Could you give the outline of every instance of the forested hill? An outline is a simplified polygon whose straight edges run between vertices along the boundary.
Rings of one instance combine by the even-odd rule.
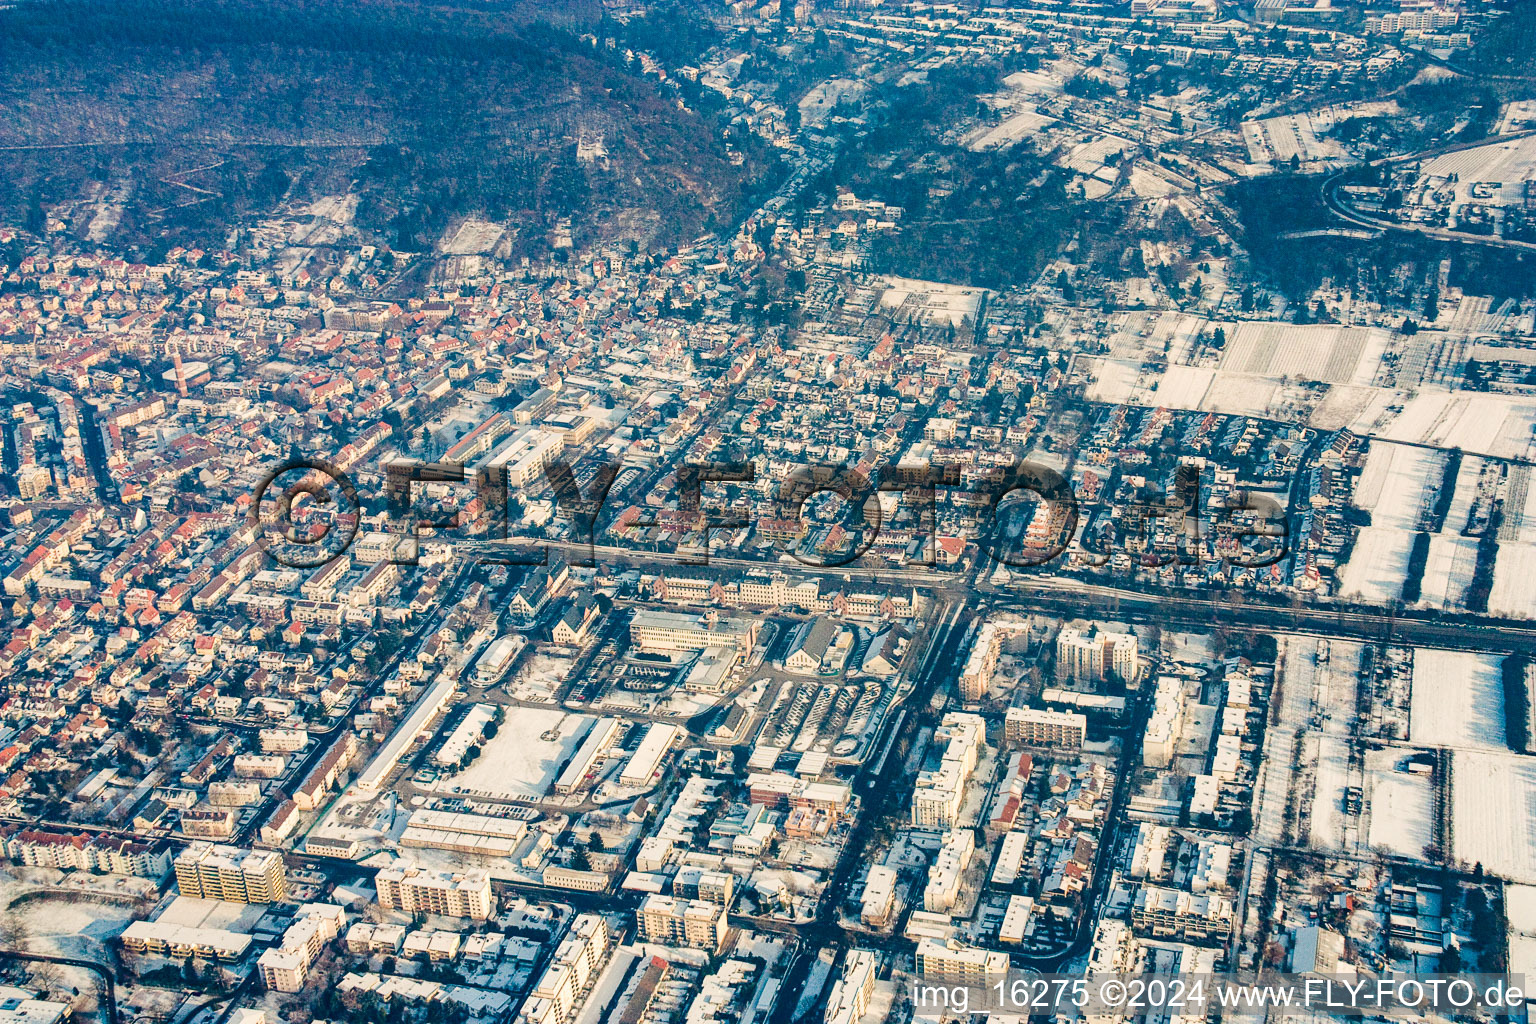
[[[687,237],[736,217],[762,167],[752,139],[738,141],[747,161],[733,166],[719,126],[680,106],[664,86],[631,70],[618,50],[580,40],[581,6],[557,7],[577,20],[559,24],[532,20],[530,3],[410,4],[373,0],[343,4],[314,0],[85,0],[20,5],[0,13],[0,139],[9,169],[0,178],[0,220],[16,223],[34,204],[67,201],[85,189],[115,187],[130,195],[117,241],[190,240],[218,231],[289,192],[362,191],[358,222],[381,230],[393,245],[426,246],[454,214],[475,213],[520,224],[520,237],[534,247],[557,219],[571,216],[578,236]],[[575,139],[601,138],[607,161],[577,163]]]

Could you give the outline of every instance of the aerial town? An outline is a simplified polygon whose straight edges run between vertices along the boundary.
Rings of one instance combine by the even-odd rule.
[[[1042,975],[1536,975],[1536,401],[1536,50],[1496,64],[1521,0],[1034,0],[994,5],[746,0],[700,5],[707,38],[656,30],[652,5],[613,2],[579,43],[677,108],[726,123],[724,167],[772,158],[778,173],[739,215],[664,246],[558,218],[535,238],[486,213],[459,215],[417,248],[363,224],[371,199],[341,185],[318,196],[294,180],[211,242],[114,243],[141,211],[126,184],[47,194],[0,239],[0,1024],[419,1024],[842,1024],[983,1019],[921,998],[922,987]],[[635,143],[587,123],[568,127],[571,165],[599,180]],[[1034,1016],[1117,1024],[1159,1014],[1055,1008]],[[168,178],[188,209],[220,200],[192,172]]]

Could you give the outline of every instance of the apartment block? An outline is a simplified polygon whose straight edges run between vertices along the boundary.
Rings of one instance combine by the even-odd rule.
[[[716,952],[724,942],[727,927],[725,907],[703,900],[686,901],[663,895],[650,895],[639,908],[638,920],[641,937],[647,941],[668,945],[692,947]]]
[[[1131,907],[1131,921],[1138,930],[1157,938],[1175,938],[1192,942],[1224,940],[1230,932],[1234,916],[1233,903],[1226,896],[1212,892],[1198,894],[1145,884],[1137,893]]]
[[[1083,714],[1028,707],[1008,708],[1005,718],[1005,737],[1008,741],[1033,746],[1055,747],[1075,749],[1082,748],[1086,735],[1086,718]]]
[[[173,866],[179,891],[182,895],[244,903],[270,903],[285,901],[287,894],[282,857],[277,852],[248,850],[237,847],[197,842],[189,845],[174,859]]]
[[[988,985],[1008,971],[1009,959],[1006,953],[968,946],[952,940],[944,942],[924,937],[917,945],[916,956],[917,972],[922,975]]]
[[[455,873],[395,865],[380,870],[376,876],[377,898],[380,905],[388,909],[417,913],[485,920],[489,918],[494,904],[488,873],[481,871]]]
[[[1135,634],[1101,631],[1093,627],[1083,630],[1073,627],[1065,627],[1058,635],[1056,649],[1056,678],[1060,681],[1095,682],[1111,674],[1124,681],[1134,681],[1138,671],[1138,643]]]
[[[611,943],[605,919],[595,914],[583,914],[576,917],[566,937],[556,950],[550,962],[530,992],[517,1018],[518,1024],[567,1024],[576,1016],[590,987],[609,958]]]
[[[946,829],[954,826],[964,801],[965,787],[974,768],[985,736],[985,721],[977,715],[952,712],[945,715],[933,738],[934,745],[943,744],[943,753],[939,768],[919,772],[913,799],[911,813],[912,824],[921,827]]]
[[[286,930],[279,945],[266,949],[258,959],[257,966],[266,988],[273,991],[294,992],[301,990],[309,976],[309,971],[327,943],[337,937],[344,922],[344,909],[338,905],[310,903],[300,908],[293,922]]]
[[[870,998],[874,989],[876,963],[875,954],[871,950],[851,949],[846,956],[841,974],[829,993],[823,1019],[825,1024],[858,1024],[868,1011]]]
[[[958,692],[962,702],[973,703],[980,700],[985,694],[990,684],[1002,647],[1003,634],[995,624],[988,623],[981,628],[974,641],[971,650],[958,678]]]

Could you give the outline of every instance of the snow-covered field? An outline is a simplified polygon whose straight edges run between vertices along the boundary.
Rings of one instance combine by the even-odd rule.
[[[1447,513],[1444,530],[1448,533],[1458,533],[1468,526],[1479,487],[1479,481],[1485,472],[1497,473],[1497,466],[1484,459],[1464,455],[1456,483],[1456,491]],[[1529,539],[1523,536],[1519,539],[1536,540],[1536,532]]]
[[[0,882],[0,897],[4,902],[4,918],[17,933],[20,947],[36,952],[95,959],[110,958],[113,941],[144,908],[133,905],[94,899],[88,894],[39,893],[34,889],[44,881],[30,882],[6,876]],[[31,876],[31,869],[17,869]]]
[[[879,300],[883,307],[898,308],[909,304],[913,312],[920,312],[927,321],[935,323],[947,321],[958,327],[964,317],[975,323],[982,299],[988,290],[920,280],[888,277],[883,279],[886,289]]]
[[[1468,865],[1480,863],[1490,872],[1516,882],[1536,883],[1536,757],[1505,752],[1465,750],[1454,753],[1451,802],[1453,829],[1453,856]]]
[[[1098,358],[1093,361],[1092,371],[1095,379],[1089,387],[1087,396],[1091,401],[1121,404],[1129,402],[1135,389],[1140,370],[1139,364],[1114,359]]]
[[[554,703],[558,690],[574,663],[572,658],[541,651],[528,658],[515,679],[509,686],[510,691],[517,699]]]
[[[1365,764],[1368,783],[1369,818],[1368,843],[1370,848],[1401,856],[1423,859],[1425,847],[1434,840],[1435,788],[1430,776],[1397,771],[1397,767],[1410,753],[1400,748],[1367,751]]]
[[[1173,408],[1197,409],[1201,408],[1216,372],[1210,369],[1185,366],[1170,366],[1159,379],[1152,398],[1153,404]]]
[[[1085,175],[1096,175],[1105,167],[1107,159],[1134,148],[1135,144],[1131,140],[1109,135],[1101,135],[1092,138],[1073,147],[1058,159],[1059,164]]]
[[[499,240],[504,230],[502,225],[472,217],[464,220],[452,234],[444,237],[440,244],[443,252],[452,255],[465,255],[488,252],[492,250]]]
[[[1536,886],[1524,885],[1510,885],[1505,887],[1505,914],[1508,925],[1508,970],[1513,974],[1536,975]]]
[[[1299,638],[1289,644],[1284,686],[1303,690],[1317,715],[1315,727],[1309,729],[1303,749],[1315,778],[1308,836],[1314,847],[1358,853],[1359,837],[1358,822],[1344,814],[1345,790],[1360,783],[1349,763],[1350,726],[1356,720],[1356,684],[1362,656],[1361,645],[1338,640],[1330,641],[1327,662],[1318,665],[1319,646],[1316,641]]]
[[[1536,137],[1528,137],[1447,153],[1432,159],[1422,166],[1420,179],[1456,175],[1458,179],[1456,186],[1458,202],[1473,200],[1471,189],[1477,183],[1500,183],[1502,187],[1490,189],[1489,194],[1474,201],[1488,205],[1506,205],[1520,203],[1522,182],[1536,175]]]
[[[1145,161],[1138,161],[1131,171],[1129,183],[1135,193],[1144,198],[1161,198],[1179,191],[1178,186],[1159,173],[1155,166]]]
[[[1411,531],[1417,527],[1425,503],[1431,499],[1442,473],[1445,457],[1439,453],[1418,448],[1372,442],[1368,449],[1366,464],[1356,485],[1353,504],[1371,512],[1372,527],[1389,527]]]
[[[1369,386],[1373,382],[1392,333],[1383,329],[1337,325],[1305,325],[1252,321],[1222,324],[1228,338],[1220,364],[1223,370],[1273,377],[1289,376],[1334,383]]]
[[[1534,453],[1532,428],[1536,426],[1536,399],[1480,393],[1474,395],[1435,391],[1422,391],[1407,400],[1400,412],[1394,415],[1372,415],[1370,409],[1352,428],[1358,433],[1375,433],[1391,440],[1412,441],[1447,448],[1457,447],[1480,454],[1506,458],[1526,458]]]
[[[1326,137],[1324,128],[1314,125],[1308,114],[1303,113],[1242,123],[1242,135],[1249,151],[1249,158],[1255,164],[1271,164],[1288,161],[1294,156],[1303,162],[1343,159],[1346,155],[1336,140]]]
[[[1307,842],[1320,849],[1359,852],[1358,821],[1344,814],[1345,789],[1360,784],[1357,771],[1349,767],[1348,732],[1356,714],[1355,685],[1363,647],[1346,641],[1330,641],[1326,655],[1318,637],[1278,635],[1280,673],[1278,716],[1267,732],[1255,803],[1255,840],[1264,845],[1278,845],[1285,839],[1288,805],[1293,797],[1309,796],[1310,815],[1292,813],[1291,824],[1303,826]]]
[[[1481,654],[1433,649],[1416,649],[1414,653],[1410,718],[1410,741],[1421,746],[1506,750],[1504,727],[1500,658]]]
[[[1491,614],[1525,618],[1536,618],[1536,587],[1532,587],[1532,580],[1536,578],[1536,544],[1510,542],[1500,544],[1495,562],[1494,577],[1489,597],[1488,610]]]
[[[1401,594],[1417,527],[1442,475],[1445,457],[1439,452],[1373,441],[1369,446],[1365,466],[1357,482],[1353,498],[1354,506],[1370,511],[1372,526],[1361,529],[1349,561],[1341,571],[1340,595],[1378,603],[1393,601]],[[1452,588],[1449,583],[1424,588],[1430,592],[1444,593]]]
[[[1437,609],[1454,609],[1462,607],[1466,591],[1473,579],[1476,563],[1477,540],[1444,533],[1432,536],[1422,584],[1421,601]]]
[[[1293,155],[1303,162],[1316,161],[1348,161],[1349,156],[1332,134],[1338,122],[1351,117],[1374,117],[1397,112],[1398,108],[1396,101],[1379,101],[1325,107],[1315,110],[1244,122],[1241,127],[1251,162],[1258,164],[1271,164],[1290,160]]]
[[[1395,600],[1400,596],[1410,559],[1414,534],[1402,530],[1371,526],[1360,530],[1348,562],[1340,572],[1340,593],[1343,597],[1360,599],[1369,603],[1384,604]]]
[[[868,85],[855,79],[837,78],[820,83],[808,91],[798,104],[803,124],[811,125],[824,123],[842,102],[857,103],[869,89]]]
[[[1341,839],[1345,829],[1342,815],[1343,803],[1350,776],[1348,763],[1349,745],[1347,737],[1337,735],[1312,733],[1304,750],[1315,753],[1315,781],[1311,815],[1310,837],[1312,845],[1325,849],[1339,849],[1343,845]]]
[[[1495,131],[1496,134],[1508,134],[1525,130],[1536,126],[1536,100],[1518,100],[1506,104],[1500,115],[1500,119]]]
[[[1044,129],[1056,123],[1056,119],[1040,113],[1031,107],[1012,114],[998,124],[977,132],[966,140],[966,147],[977,152],[995,149],[1005,149],[1023,140],[1037,135]]]
[[[544,796],[553,782],[560,764],[569,757],[592,720],[590,716],[567,713],[559,710],[519,707],[510,709],[496,736],[482,743],[482,754],[460,773],[441,778],[435,787],[439,792],[471,794],[495,798],[538,799]]]
[[[322,196],[316,199],[304,211],[307,215],[324,218],[340,224],[351,224],[359,202],[359,196],[354,194]]]

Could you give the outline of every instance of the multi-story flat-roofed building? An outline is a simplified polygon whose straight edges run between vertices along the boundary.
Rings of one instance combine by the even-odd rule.
[[[645,786],[651,783],[663,759],[681,731],[678,727],[667,723],[655,722],[650,724],[640,743],[632,754],[619,775],[619,781],[626,786]]]
[[[1183,683],[1176,676],[1162,676],[1157,681],[1154,695],[1152,712],[1148,718],[1143,740],[1143,763],[1145,767],[1166,768],[1171,764],[1177,750],[1184,719],[1184,704]]]
[[[1131,921],[1136,928],[1157,938],[1177,938],[1187,941],[1225,940],[1231,929],[1234,915],[1233,904],[1226,896],[1212,892],[1198,894],[1152,885],[1142,885],[1131,906]]]
[[[940,942],[931,938],[924,938],[917,944],[916,961],[918,973],[927,976],[933,976],[985,983],[996,977],[1006,974],[1010,960],[1006,953],[967,946],[954,941]]]
[[[640,934],[644,940],[668,945],[692,947],[716,952],[720,949],[726,934],[726,912],[723,906],[703,900],[685,901],[662,895],[650,895],[641,906],[638,915]]]
[[[1033,746],[1081,748],[1086,735],[1086,717],[1079,713],[1058,711],[1028,707],[1013,707],[1008,709],[1005,718],[1005,739]]]
[[[173,862],[179,892],[183,895],[242,903],[270,903],[285,901],[287,894],[282,857],[274,851],[257,851],[203,842],[191,843]]]
[[[182,810],[180,826],[182,833],[187,836],[215,839],[222,839],[232,836],[239,816],[236,808],[227,806],[219,807],[200,805]]]
[[[631,621],[630,633],[632,642],[644,652],[679,652],[704,650],[711,647],[734,648],[739,658],[751,655],[757,632],[757,623],[750,620],[720,616],[712,612],[695,615],[645,610],[635,611]]]
[[[727,908],[731,906],[734,894],[734,875],[730,872],[689,866],[681,868],[673,880],[673,895],[683,899],[697,899],[718,904]]]
[[[337,936],[344,921],[344,908],[334,904],[307,904],[301,907],[292,924],[287,928],[279,945],[266,949],[258,959],[257,965],[266,988],[273,991],[296,992],[302,988],[309,976],[309,971],[327,943]]]
[[[873,992],[876,970],[875,954],[871,950],[853,949],[847,954],[841,975],[829,994],[824,1014],[824,1024],[857,1024],[868,1011],[870,998]]]
[[[134,921],[119,936],[123,947],[133,953],[146,954],[181,960],[193,957],[218,960],[226,963],[238,961],[246,954],[252,942],[250,935],[214,928],[191,927],[169,924],[159,921]]]
[[[548,966],[536,982],[517,1019],[517,1024],[568,1024],[580,1009],[583,994],[595,979],[608,958],[610,943],[605,919],[595,914],[582,914],[575,919],[567,936],[556,950]]]
[[[621,735],[623,724],[619,718],[605,717],[595,723],[574,756],[555,783],[554,792],[561,795],[573,793],[585,784],[588,776]]]
[[[394,865],[381,869],[375,879],[378,901],[384,907],[409,913],[420,913],[485,920],[489,918],[493,905],[489,874],[482,871],[455,873]]]
[[[920,772],[912,800],[911,818],[913,825],[930,828],[949,828],[954,826],[964,801],[965,787],[974,768],[985,733],[985,721],[973,714],[951,712],[945,715],[933,738],[935,744],[944,743],[944,751],[939,768]]]
[[[985,694],[994,673],[1002,647],[1003,635],[996,624],[988,623],[978,632],[958,680],[958,688],[961,701],[968,703],[979,701]]]
[[[1058,635],[1056,649],[1056,679],[1088,682],[1101,680],[1111,673],[1125,681],[1135,680],[1138,669],[1138,644],[1135,634],[1101,631],[1095,628],[1084,630],[1066,626]]]
[[[969,829],[953,829],[945,834],[940,848],[931,866],[924,892],[924,910],[936,913],[948,913],[954,905],[958,897],[963,876],[971,861],[975,849],[974,832]]]
[[[861,919],[864,924],[879,928],[884,927],[888,920],[894,903],[894,896],[897,874],[895,870],[885,866],[879,865],[871,867],[861,897]]]

